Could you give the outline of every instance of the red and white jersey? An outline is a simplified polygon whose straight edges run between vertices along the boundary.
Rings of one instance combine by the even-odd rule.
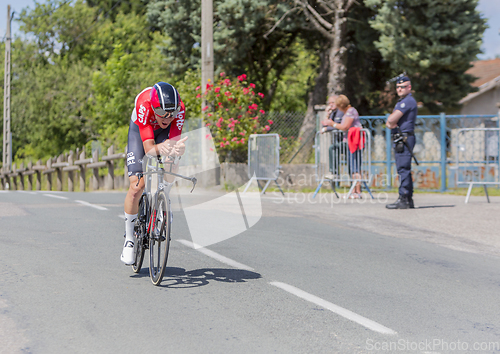
[[[135,101],[135,106],[131,118],[134,123],[139,127],[142,142],[149,139],[154,139],[154,130],[162,129],[157,122],[156,117],[152,109],[150,101],[150,94],[152,87],[148,87],[136,96]],[[184,123],[185,117],[185,106],[181,99],[179,112],[170,125],[169,139],[178,140],[180,137]]]

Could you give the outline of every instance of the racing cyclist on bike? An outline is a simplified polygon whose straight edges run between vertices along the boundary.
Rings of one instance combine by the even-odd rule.
[[[120,260],[127,265],[135,264],[135,243],[134,225],[137,217],[139,202],[145,186],[143,178],[139,179],[138,175],[143,172],[142,162],[146,153],[150,156],[166,155],[175,156],[180,156],[184,154],[185,148],[184,142],[187,138],[180,139],[185,117],[185,107],[180,98],[178,91],[170,84],[163,82],[158,82],[152,87],[148,87],[138,94],[135,99],[135,105],[131,117],[128,134],[127,165],[130,185],[124,202],[125,224],[125,241]],[[177,170],[174,165],[173,173]]]

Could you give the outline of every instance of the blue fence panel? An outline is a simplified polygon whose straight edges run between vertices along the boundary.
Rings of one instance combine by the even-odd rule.
[[[415,128],[416,143],[414,153],[420,164],[419,166],[413,165],[412,169],[417,188],[426,190],[439,191],[445,191],[448,186],[455,187],[453,180],[454,173],[449,168],[453,161],[453,147],[456,131],[462,128],[475,128],[479,127],[490,128],[500,128],[498,115],[447,115],[443,113],[437,115],[418,115]],[[396,185],[397,180],[390,131],[385,125],[388,114],[378,116],[360,116],[363,127],[370,130],[372,134],[372,172],[375,177],[372,186],[377,187],[384,185],[389,188]]]

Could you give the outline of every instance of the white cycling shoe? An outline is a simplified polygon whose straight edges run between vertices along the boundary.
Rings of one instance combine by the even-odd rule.
[[[133,265],[135,262],[135,258],[136,254],[135,250],[135,246],[134,242],[126,240],[123,247],[122,253],[120,258],[122,262],[126,264],[127,265]]]

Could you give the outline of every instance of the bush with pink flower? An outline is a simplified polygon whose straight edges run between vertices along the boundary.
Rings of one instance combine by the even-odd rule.
[[[218,82],[207,84],[206,91],[203,95],[196,96],[200,101],[204,99],[207,105],[201,109],[204,113],[204,123],[210,129],[213,136],[215,145],[218,151],[220,161],[233,162],[246,162],[248,151],[248,139],[251,134],[260,134],[267,133],[273,123],[271,120],[265,121],[262,118],[265,113],[259,106],[265,94],[254,92],[255,84],[247,82],[247,76],[243,74],[234,79],[229,78],[222,72]]]

